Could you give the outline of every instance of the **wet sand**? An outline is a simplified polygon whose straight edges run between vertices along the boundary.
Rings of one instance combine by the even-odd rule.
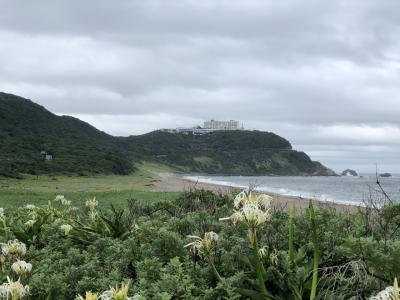
[[[151,190],[154,191],[173,192],[186,191],[194,189],[201,189],[210,190],[222,194],[232,194],[239,189],[229,186],[219,185],[206,183],[196,182],[188,180],[177,174],[171,173],[157,173],[160,179],[152,182]],[[312,200],[315,207],[327,208],[334,211],[341,212],[352,212],[357,211],[359,207],[352,205],[348,205],[331,202],[320,201],[317,199],[311,199],[299,197],[288,196],[271,193],[265,193],[273,197],[273,208],[278,209],[287,209],[293,205],[295,206],[297,210],[303,211],[309,205],[309,201]]]

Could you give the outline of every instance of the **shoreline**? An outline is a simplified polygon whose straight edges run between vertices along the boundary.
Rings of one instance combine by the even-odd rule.
[[[159,180],[153,182],[151,190],[161,192],[172,192],[187,191],[193,189],[203,189],[226,195],[227,194],[232,194],[235,190],[242,189],[240,188],[227,185],[223,185],[211,183],[206,183],[187,179],[180,175],[173,173],[157,173]],[[272,206],[276,209],[281,209],[285,210],[290,208],[293,204],[298,209],[303,211],[308,207],[310,199],[316,207],[324,208],[341,212],[353,212],[358,210],[363,207],[352,204],[348,204],[324,201],[317,199],[283,195],[275,193],[261,192],[273,197]]]

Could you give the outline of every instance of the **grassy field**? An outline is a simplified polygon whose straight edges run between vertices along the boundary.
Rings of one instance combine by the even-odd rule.
[[[168,200],[177,197],[180,193],[170,192],[154,192],[150,191],[153,182],[159,180],[157,173],[163,172],[173,171],[166,166],[150,163],[144,163],[138,166],[138,170],[131,175],[123,176],[112,175],[102,176],[39,176],[25,175],[23,179],[0,178],[0,207],[9,208],[29,204],[45,204],[57,195],[61,194],[73,201],[74,205],[81,205],[85,202],[87,198],[95,196],[102,205],[114,204],[116,206],[122,206],[126,205],[128,199],[135,198],[145,201],[150,201],[158,199],[163,199]]]

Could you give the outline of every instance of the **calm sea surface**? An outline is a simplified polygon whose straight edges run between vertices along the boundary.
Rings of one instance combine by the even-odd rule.
[[[376,197],[379,197],[379,188],[376,184],[376,179],[375,174],[361,174],[360,177],[345,176],[341,177],[326,177],[314,176],[310,177],[290,176],[286,177],[276,176],[185,176],[185,178],[194,181],[245,188],[250,186],[255,186],[257,190],[267,192],[291,196],[300,196],[306,198],[311,198],[339,203],[356,204],[360,204],[372,194]],[[400,201],[400,174],[396,174],[389,178],[379,178],[381,184],[386,192],[392,200]]]

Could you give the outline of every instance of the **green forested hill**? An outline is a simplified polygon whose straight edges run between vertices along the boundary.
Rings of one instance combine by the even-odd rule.
[[[283,138],[270,132],[250,131],[221,131],[201,136],[181,134],[173,134],[161,131],[156,131],[143,135],[126,137],[113,137],[76,118],[65,116],[57,116],[29,100],[9,94],[0,93],[0,175],[15,176],[20,173],[42,174],[51,173],[62,173],[85,174],[102,173],[127,174],[133,170],[134,161],[154,161],[168,165],[184,172],[195,172],[215,174],[250,175],[272,174],[281,175],[332,175],[331,171],[317,162],[313,162],[305,153],[292,150],[291,144]],[[54,156],[51,161],[43,161],[39,153],[43,150]]]
[[[57,116],[51,113],[44,108],[26,99],[5,93],[0,93],[0,175],[13,176],[19,173],[29,173],[33,174],[46,173],[72,173],[76,174],[97,173],[113,173],[126,174],[132,171],[132,161],[125,156],[115,144],[115,138],[100,131],[86,123],[75,118],[67,116]],[[52,161],[42,161],[40,151],[46,151],[54,157]]]
[[[334,173],[317,162],[313,162],[304,152],[293,151],[290,143],[283,138],[273,133],[256,131],[218,131],[206,135],[174,134],[160,131],[156,131],[144,135],[125,138],[126,148],[139,155],[144,159],[152,158],[153,160],[176,167],[184,172],[196,172],[212,174],[245,175],[332,175]]]

